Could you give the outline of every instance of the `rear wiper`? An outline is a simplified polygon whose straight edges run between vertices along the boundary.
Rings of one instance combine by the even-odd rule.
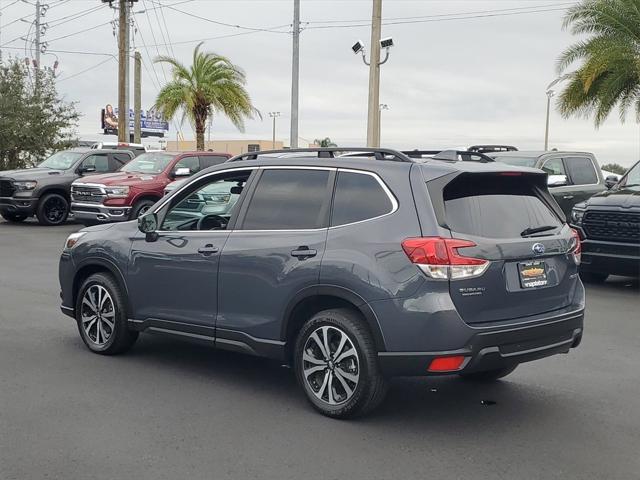
[[[545,225],[547,226],[534,227],[530,227],[522,231],[520,234],[521,237],[525,237],[530,235],[547,231],[552,230],[558,228],[558,226],[556,225]]]

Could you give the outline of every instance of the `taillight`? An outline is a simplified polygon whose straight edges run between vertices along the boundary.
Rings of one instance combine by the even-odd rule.
[[[460,239],[433,237],[408,238],[402,242],[402,248],[411,261],[415,264],[428,276],[435,279],[447,279],[454,280],[474,277],[482,275],[488,267],[489,261],[482,259],[465,256],[457,249],[477,246],[474,242]]]
[[[581,242],[579,232],[575,229],[571,228],[571,237],[569,251],[576,265],[579,265],[581,261]]]

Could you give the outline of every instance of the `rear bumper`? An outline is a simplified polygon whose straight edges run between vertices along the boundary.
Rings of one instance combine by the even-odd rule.
[[[0,213],[5,213],[20,214],[28,216],[33,216],[35,212],[37,205],[39,199],[30,197],[21,198],[11,197],[0,197]]]
[[[72,202],[71,207],[71,212],[76,220],[80,222],[87,221],[94,223],[98,223],[102,222],[107,223],[125,221],[129,220],[131,208],[130,206],[126,206],[108,207],[101,204],[93,203],[86,203]]]
[[[582,259],[580,268],[584,271],[630,276],[640,276],[640,245],[636,244],[609,242],[585,239],[582,243]]]
[[[538,320],[532,323],[507,325],[498,327],[473,328],[476,332],[465,346],[454,350],[427,352],[379,352],[379,361],[383,372],[390,376],[423,376],[443,374],[428,372],[428,368],[434,358],[446,356],[463,356],[468,357],[461,370],[444,374],[469,373],[503,368],[561,353],[566,353],[580,344],[583,331],[584,309]]]

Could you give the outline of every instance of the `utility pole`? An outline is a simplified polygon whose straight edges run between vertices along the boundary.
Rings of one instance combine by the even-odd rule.
[[[380,73],[380,47],[381,31],[382,9],[382,0],[373,0],[370,61],[368,108],[367,143],[367,147],[379,147],[380,142],[379,133],[380,104],[379,99]]]
[[[36,89],[39,84],[39,76],[41,65],[40,66],[41,32],[41,9],[40,0],[36,0],[35,9],[36,7],[35,24],[35,70],[34,72]]]
[[[275,147],[276,141],[276,118],[280,116],[282,114],[279,112],[269,112],[269,116],[273,119],[272,136],[272,149],[274,150],[277,148]]]
[[[118,142],[129,142],[129,97],[128,93],[129,87],[129,0],[119,0],[119,37],[118,47],[119,51],[118,78]]]
[[[141,143],[141,54],[137,50],[134,55],[134,143]]]
[[[291,111],[290,148],[298,148],[298,129],[299,117],[298,113],[299,107],[299,47],[300,25],[300,0],[294,0],[293,40],[292,71]]]

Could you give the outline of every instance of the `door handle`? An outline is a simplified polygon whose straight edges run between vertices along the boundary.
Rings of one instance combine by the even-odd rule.
[[[567,199],[567,200],[575,198],[574,197],[574,195],[565,195],[564,194],[563,199]]]
[[[309,247],[305,246],[300,246],[302,247],[298,247],[298,249],[291,251],[291,255],[300,259],[301,260],[303,260],[307,258],[313,257],[317,255],[317,251],[314,249],[309,249]]]
[[[199,253],[205,256],[209,256],[210,255],[218,252],[219,248],[211,244],[208,244],[198,249],[198,253]]]

